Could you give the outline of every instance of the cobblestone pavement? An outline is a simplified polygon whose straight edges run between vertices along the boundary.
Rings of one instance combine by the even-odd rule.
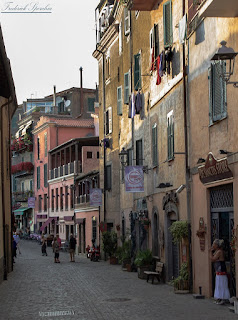
[[[106,261],[93,262],[82,256],[76,256],[76,263],[69,263],[69,253],[60,253],[61,264],[54,264],[52,249],[48,248],[48,257],[41,256],[40,247],[35,241],[22,241],[21,246],[22,254],[17,257],[13,272],[8,276],[8,280],[0,283],[0,320],[23,319],[29,320],[40,319],[67,319],[92,320],[96,319],[153,320],[158,319],[165,320],[184,319],[198,320],[196,319],[223,320],[238,319],[236,315],[228,310],[228,306],[219,306],[214,304],[212,299],[196,300],[189,294],[184,295],[174,294],[172,287],[164,284],[149,284],[144,280],[138,279],[137,274],[123,271],[119,265],[111,265]]]

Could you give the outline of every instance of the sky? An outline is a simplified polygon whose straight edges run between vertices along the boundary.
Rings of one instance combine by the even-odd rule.
[[[91,56],[96,47],[95,14],[95,10],[100,0],[0,0],[0,9],[1,7],[0,19],[7,55],[10,60],[17,96],[18,104],[20,104],[28,98],[40,98],[49,95],[53,93],[53,86],[56,85],[57,92],[72,87],[80,87],[79,69],[81,65],[83,68],[83,87],[88,88],[95,88],[98,81],[97,60]]]

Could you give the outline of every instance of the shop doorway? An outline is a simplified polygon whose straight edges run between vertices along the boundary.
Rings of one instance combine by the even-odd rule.
[[[232,234],[234,227],[233,199],[233,188],[232,184],[230,184],[210,189],[210,193],[211,213],[211,243],[216,239],[224,239],[224,246],[225,258],[228,276],[229,282],[229,287],[231,296],[236,296],[236,282],[235,263],[235,259],[234,252],[231,247],[230,243],[232,239]],[[215,287],[215,273],[213,268],[213,273],[213,292]]]

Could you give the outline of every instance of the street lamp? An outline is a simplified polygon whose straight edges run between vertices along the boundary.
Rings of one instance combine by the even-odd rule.
[[[223,40],[220,44],[221,44],[221,46],[218,50],[216,54],[210,60],[216,62],[215,65],[217,69],[219,76],[228,84],[233,84],[234,87],[238,88],[238,82],[229,82],[231,75],[233,75],[235,62],[235,58],[238,53],[238,52],[235,52],[233,48],[230,48],[226,46],[227,42]]]
[[[123,167],[127,165],[128,163],[128,151],[123,147],[120,153],[119,152],[120,162]]]

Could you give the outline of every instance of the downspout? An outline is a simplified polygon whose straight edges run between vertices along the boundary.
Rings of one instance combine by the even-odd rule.
[[[183,90],[184,118],[184,129],[185,151],[185,164],[186,186],[186,191],[187,213],[187,217],[189,228],[189,235],[188,239],[189,241],[189,271],[190,275],[189,284],[190,291],[192,290],[193,282],[192,272],[193,268],[192,269],[191,240],[191,208],[190,201],[191,197],[190,182],[189,184],[190,178],[189,160],[188,147],[188,126],[187,121],[188,123],[187,115],[188,117],[187,98],[187,84],[186,80],[187,76],[185,50],[185,41],[183,44]],[[185,0],[183,0],[183,17],[186,13],[185,6]]]
[[[5,208],[4,185],[4,171],[2,166],[1,174],[1,178],[2,196],[2,204],[3,212],[2,210],[3,215],[2,219],[3,223],[3,241],[4,259],[3,263],[4,265],[4,280],[7,280],[7,265],[6,240],[6,225],[5,212]],[[3,128],[3,118],[2,111],[5,106],[9,105],[12,101],[13,100],[9,101],[8,99],[8,102],[1,105],[1,128]],[[3,152],[1,152],[1,164],[3,167],[4,160],[3,156]],[[2,133],[1,135],[1,143],[2,147],[4,146],[3,135]],[[10,131],[10,128],[9,129]],[[12,244],[12,241],[11,242]]]
[[[103,137],[104,137],[103,142],[103,146],[104,154],[103,159],[104,159],[103,163],[104,169],[104,206],[104,224],[106,220],[106,177],[106,154],[105,137],[105,129],[103,125],[104,130]],[[105,126],[105,122],[106,114],[105,116],[106,110],[106,96],[105,79],[105,54],[104,52],[102,53],[103,59],[102,73],[103,79],[103,122]]]

